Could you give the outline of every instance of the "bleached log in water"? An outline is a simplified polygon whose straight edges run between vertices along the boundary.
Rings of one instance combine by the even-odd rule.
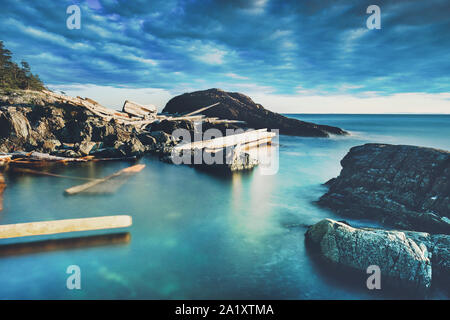
[[[205,149],[212,150],[235,146],[239,145],[242,147],[246,147],[246,145],[254,146],[263,143],[270,143],[272,139],[276,134],[272,132],[268,132],[267,129],[260,129],[246,132],[213,139],[197,141],[191,142],[193,143],[179,144],[173,148],[177,151],[193,149]]]
[[[65,190],[65,195],[74,195],[82,193],[89,194],[102,194],[113,193],[122,185],[133,175],[141,171],[145,168],[145,165],[139,164],[121,170],[111,175],[101,179],[97,179],[86,183],[81,185],[75,186]]]
[[[44,235],[72,232],[96,230],[118,228],[128,227],[132,225],[132,220],[131,216],[123,215],[119,215],[115,216],[108,216],[88,218],[72,219],[59,220],[35,222],[14,224],[0,225],[0,239]]]

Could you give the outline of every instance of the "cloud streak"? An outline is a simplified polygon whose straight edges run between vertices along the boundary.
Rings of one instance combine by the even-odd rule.
[[[369,1],[325,0],[321,1],[229,0],[204,1],[186,0],[138,0],[132,1],[112,0],[65,1],[41,0],[26,3],[7,0],[0,13],[2,39],[18,59],[26,59],[45,82],[57,86],[83,84],[101,87],[155,88],[175,94],[191,89],[203,89],[219,85],[226,90],[239,90],[282,97],[293,96],[362,97],[368,93],[380,97],[397,97],[401,94],[423,94],[427,97],[450,92],[450,3],[444,0],[423,1],[417,0],[393,1],[380,1],[382,16],[382,30],[369,30],[365,28]],[[66,29],[66,7],[75,3],[81,7],[83,25],[79,31]]]

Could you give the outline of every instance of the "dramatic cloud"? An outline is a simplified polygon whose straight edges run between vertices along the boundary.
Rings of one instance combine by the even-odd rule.
[[[44,81],[55,88],[96,88],[159,89],[153,92],[176,94],[186,91],[215,87],[252,93],[268,99],[267,95],[293,98],[304,97],[328,98],[349,97],[365,99],[389,96],[405,102],[418,93],[423,98],[450,92],[450,3],[446,0],[423,1],[419,0],[378,1],[381,11],[381,30],[366,29],[366,9],[373,1],[312,0],[308,1],[242,0],[148,0],[24,1],[5,0],[0,13],[1,38],[17,59],[27,60]],[[81,30],[69,30],[66,26],[66,7],[75,3],[81,7]]]

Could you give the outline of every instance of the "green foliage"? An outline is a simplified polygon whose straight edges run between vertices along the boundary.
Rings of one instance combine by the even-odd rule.
[[[40,79],[38,75],[31,73],[31,69],[29,65],[26,61],[21,61],[21,68],[16,63],[12,61],[12,52],[5,48],[2,41],[0,41],[0,89],[7,90],[21,89],[28,90],[41,90],[45,89],[43,82]]]

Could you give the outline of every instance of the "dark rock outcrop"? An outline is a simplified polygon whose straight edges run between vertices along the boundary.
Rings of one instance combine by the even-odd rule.
[[[346,156],[341,160],[342,170],[339,176],[327,182],[329,190],[317,203],[332,209],[343,216],[372,219],[403,229],[450,234],[450,153],[446,151],[420,147],[401,145],[368,144],[352,148]]]
[[[200,113],[212,117],[218,117],[222,119],[236,120],[245,121],[247,127],[257,129],[264,128],[275,129],[279,129],[281,134],[312,137],[327,137],[331,134],[341,135],[347,133],[340,128],[323,125],[319,125],[290,118],[284,116],[270,111],[266,109],[261,105],[254,102],[247,96],[240,93],[225,92],[219,89],[209,89],[209,90],[186,93],[170,100],[166,105],[163,112],[174,114],[184,114],[215,103],[220,102],[220,104]]]
[[[42,92],[30,91],[23,91],[15,94],[0,94],[0,152],[9,153],[17,151],[35,151],[49,153],[55,155],[70,157],[77,157],[89,155],[95,155],[101,157],[116,157],[139,156],[147,152],[153,152],[159,146],[156,140],[149,137],[152,133],[142,130],[138,130],[135,126],[118,123],[112,119],[108,121],[94,114],[82,105],[75,105],[65,100]]]
[[[364,274],[369,266],[375,265],[380,268],[383,283],[389,283],[396,286],[403,286],[421,289],[425,289],[436,283],[443,284],[439,280],[449,276],[449,251],[448,244],[450,240],[450,235],[438,235],[434,236],[424,233],[395,231],[367,228],[354,228],[344,223],[334,221],[330,219],[324,219],[308,229],[306,233],[306,244],[328,264],[355,270]]]
[[[163,120],[162,121],[153,123],[148,126],[147,125],[147,130],[157,132],[157,131],[161,131],[171,135],[175,130],[180,129],[188,130],[191,133],[193,133],[195,129],[194,124],[192,121],[184,120],[177,120],[173,121]]]

